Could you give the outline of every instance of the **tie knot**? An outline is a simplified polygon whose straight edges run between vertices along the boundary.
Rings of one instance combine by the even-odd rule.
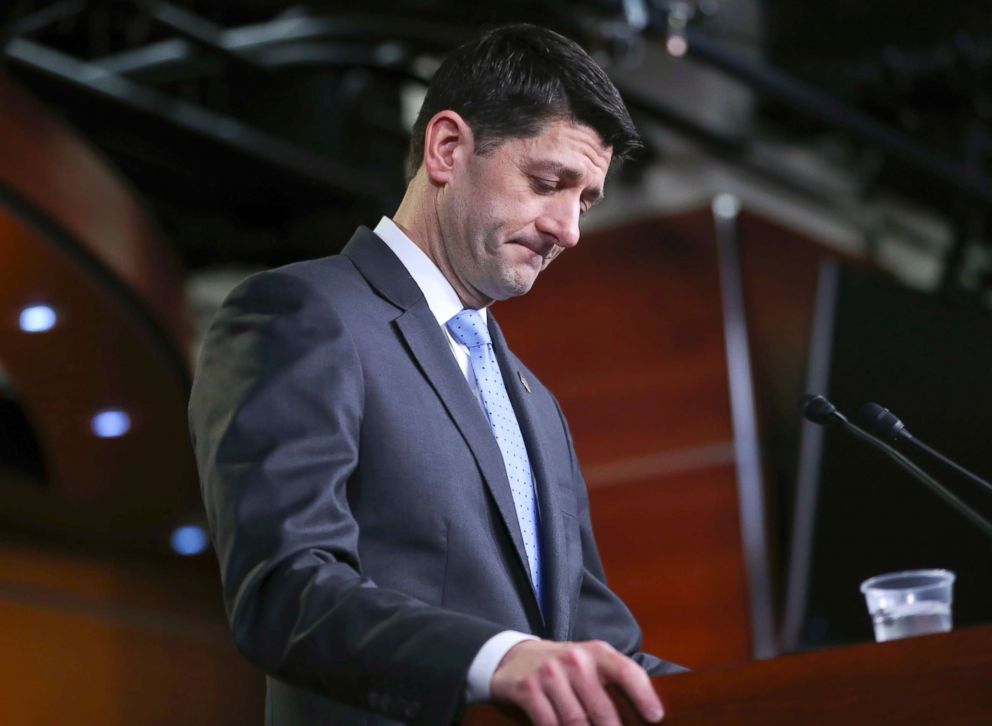
[[[447,321],[446,326],[457,341],[471,349],[490,344],[491,340],[487,326],[478,310],[470,309],[465,309]]]

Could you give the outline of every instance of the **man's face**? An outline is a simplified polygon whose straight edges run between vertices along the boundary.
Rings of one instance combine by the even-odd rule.
[[[490,154],[463,153],[450,181],[437,198],[442,250],[448,270],[455,278],[452,282],[464,301],[479,305],[527,293],[540,273],[560,251],[578,244],[580,217],[600,199],[613,151],[604,147],[598,133],[587,126],[553,120],[535,138],[506,140]]]

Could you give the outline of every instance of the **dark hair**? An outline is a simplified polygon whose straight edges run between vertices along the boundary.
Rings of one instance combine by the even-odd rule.
[[[423,159],[425,130],[430,119],[441,110],[450,109],[461,115],[472,129],[478,154],[489,154],[507,139],[538,136],[547,121],[561,119],[581,123],[596,131],[606,146],[612,147],[614,159],[624,159],[641,146],[640,139],[619,93],[603,70],[578,44],[551,30],[528,24],[515,24],[496,28],[458,47],[449,54],[434,75],[413,128],[407,164],[407,181],[415,175]]]

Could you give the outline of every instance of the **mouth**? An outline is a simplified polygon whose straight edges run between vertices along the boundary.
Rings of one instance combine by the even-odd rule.
[[[553,244],[550,245],[521,239],[516,239],[509,241],[513,244],[523,247],[531,252],[534,260],[539,263],[542,268],[546,266],[552,260],[556,257],[561,248]]]

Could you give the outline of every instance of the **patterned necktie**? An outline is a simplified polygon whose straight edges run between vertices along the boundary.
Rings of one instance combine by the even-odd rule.
[[[513,498],[527,558],[539,603],[543,603],[541,592],[541,562],[538,532],[539,520],[532,472],[524,440],[503,381],[486,324],[477,310],[465,309],[446,322],[447,327],[456,340],[469,348],[472,368],[475,375],[481,400],[502,455]]]

